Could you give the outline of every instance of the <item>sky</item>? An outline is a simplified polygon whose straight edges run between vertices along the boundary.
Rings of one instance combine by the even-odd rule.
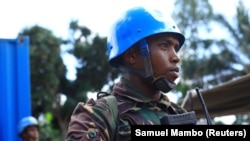
[[[68,32],[68,27],[71,20],[78,20],[80,25],[83,25],[87,27],[95,34],[105,37],[108,33],[110,27],[115,18],[119,16],[123,11],[129,7],[138,5],[151,6],[163,10],[167,13],[171,14],[174,9],[174,0],[135,0],[131,1],[125,0],[0,0],[0,16],[1,20],[0,25],[0,38],[5,38],[12,39],[17,37],[18,33],[22,31],[24,28],[28,28],[37,25],[44,27],[52,31],[55,36],[60,37],[65,39],[69,37]],[[237,4],[238,0],[210,0],[214,10],[225,15],[231,20],[233,21],[233,15],[235,15],[235,8]],[[74,68],[77,65],[74,57],[70,54],[64,53],[63,58],[64,63],[67,64],[67,68],[69,72],[67,74],[67,78],[73,80],[75,79],[75,74],[76,72]],[[214,34],[209,33],[209,36],[217,36],[222,37],[229,36],[222,33],[214,32]],[[245,4],[250,8],[250,0],[244,0]],[[208,37],[208,34],[206,34],[202,35]],[[220,32],[220,29],[216,30]]]
[[[1,0],[0,5],[0,18],[1,16],[0,38],[15,38],[17,34],[21,29],[25,27],[29,27],[35,24],[38,24],[52,30],[56,36],[63,37],[67,37],[68,28],[69,22],[73,19],[79,20],[79,23],[84,25],[90,29],[95,33],[97,33],[102,36],[106,36],[107,33],[112,21],[116,17],[123,11],[130,6],[141,4],[145,5],[156,6],[161,9],[165,9],[170,12],[172,7],[166,9],[166,4],[173,5],[173,0],[167,0],[170,2],[166,3],[166,0],[158,0],[157,3],[152,0],[133,0],[131,3],[126,0]]]
[[[115,18],[120,15],[120,13],[130,6],[141,5],[157,7],[159,9],[164,10],[170,13],[174,10],[174,0],[135,0],[131,1],[123,0],[0,0],[0,16],[1,20],[0,25],[0,38],[15,38],[21,29],[32,26],[36,24],[43,26],[49,29],[53,30],[54,34],[59,37],[67,37],[68,33],[68,28],[69,22],[73,19],[79,20],[79,23],[84,25],[90,29],[95,33],[97,33],[102,36],[106,36],[109,28]],[[214,9],[218,12],[223,13],[230,17],[235,14],[234,8],[237,4],[237,0],[210,0],[212,4]],[[250,0],[244,0],[246,5],[250,6]]]
[[[52,31],[55,36],[62,38],[68,38],[68,27],[71,20],[78,20],[80,25],[83,25],[89,28],[94,34],[98,34],[103,37],[107,35],[110,27],[112,23],[123,11],[129,7],[139,5],[156,7],[161,10],[165,10],[166,12],[171,13],[174,9],[174,0],[106,0],[0,0],[0,16],[1,20],[0,25],[0,39],[13,39],[17,37],[18,33],[22,31],[22,29],[31,27],[37,25],[44,27]],[[227,16],[231,20],[235,20],[232,18],[235,14],[235,8],[237,4],[238,0],[210,0],[214,10]],[[70,72],[66,75],[70,79],[75,79],[75,74],[74,63],[75,61],[73,57],[65,53],[64,57],[64,63],[68,64],[67,67]],[[250,0],[244,0],[244,2],[247,7],[250,7]],[[176,97],[172,97],[173,101],[177,101]]]

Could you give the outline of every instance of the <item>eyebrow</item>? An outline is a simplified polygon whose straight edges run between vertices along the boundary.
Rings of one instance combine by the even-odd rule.
[[[179,47],[179,41],[177,39],[175,43],[175,40],[172,38],[168,38],[170,37],[165,38],[165,37],[161,39],[158,40],[163,41],[165,41],[170,43],[174,45],[178,45]]]
[[[167,37],[163,35],[157,35],[149,37],[146,39],[146,40],[150,42],[155,41],[163,41],[170,42],[170,43],[175,45],[174,39],[175,40],[177,41],[176,44],[177,45],[179,46],[179,41],[177,37],[175,36],[167,36]]]

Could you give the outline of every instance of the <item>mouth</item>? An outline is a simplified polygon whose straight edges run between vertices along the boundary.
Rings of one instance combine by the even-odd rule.
[[[175,79],[174,80],[178,78],[179,76],[179,68],[177,67],[170,69],[170,74],[171,78]]]

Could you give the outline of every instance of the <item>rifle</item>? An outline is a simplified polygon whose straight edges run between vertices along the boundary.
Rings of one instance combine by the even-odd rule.
[[[196,119],[195,112],[193,111],[185,113],[182,114],[170,115],[165,116],[161,119],[161,123],[164,125],[195,125],[196,123]],[[208,126],[209,125],[212,125],[212,122],[208,112],[207,108],[203,99],[200,93],[199,88],[196,88],[196,91],[200,101],[203,107],[207,121]]]
[[[193,111],[185,113],[182,114],[170,115],[165,116],[162,118],[161,119],[161,123],[164,125],[195,125],[196,123],[196,119],[195,112]]]

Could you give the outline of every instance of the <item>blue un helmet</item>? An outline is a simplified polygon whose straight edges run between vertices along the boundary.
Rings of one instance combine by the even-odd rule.
[[[18,125],[18,133],[19,135],[24,131],[26,127],[30,126],[34,126],[32,125],[37,126],[38,126],[38,122],[37,119],[32,116],[27,116],[29,117],[25,117],[21,119]]]
[[[107,47],[110,66],[117,67],[119,66],[119,60],[117,60],[118,57],[135,44],[139,41],[148,37],[155,34],[164,33],[169,33],[176,34],[178,38],[180,46],[180,48],[183,44],[185,40],[184,36],[180,31],[171,17],[167,17],[164,14],[157,10],[141,7],[134,7],[125,12],[113,25],[110,32],[108,37],[107,38]]]

